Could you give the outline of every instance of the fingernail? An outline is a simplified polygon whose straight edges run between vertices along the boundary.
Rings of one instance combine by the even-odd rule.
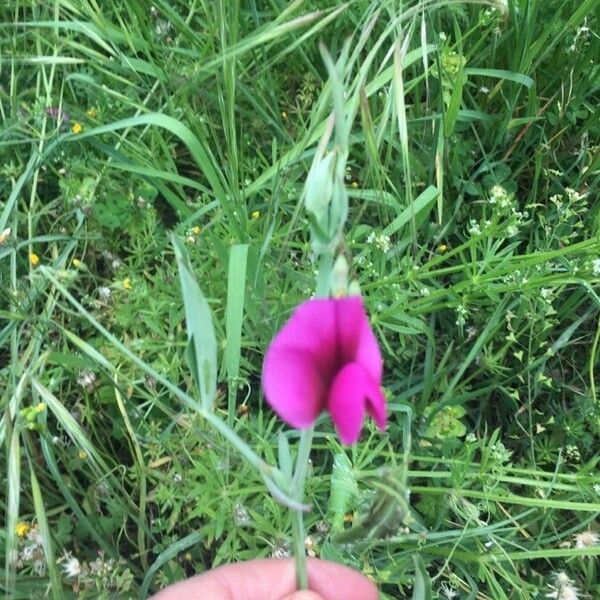
[[[314,592],[308,591],[298,591],[289,595],[281,600],[325,600],[321,595]]]

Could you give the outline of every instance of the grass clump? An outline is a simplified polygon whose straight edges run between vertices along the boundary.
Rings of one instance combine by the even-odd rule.
[[[347,51],[342,104],[352,117],[346,182],[350,209],[344,244],[385,355],[385,382],[392,422],[383,436],[371,428],[350,451],[339,446],[328,423],[319,423],[307,486],[308,552],[354,566],[374,578],[386,598],[408,598],[418,587],[436,598],[598,597],[600,485],[597,451],[600,423],[596,381],[600,298],[598,63],[598,1],[527,0],[487,3],[409,2],[400,10],[396,2],[154,2],[131,1],[30,3],[8,0],[0,9],[0,281],[0,430],[2,483],[2,590],[8,597],[140,597],[193,573],[228,562],[289,553],[291,523],[286,509],[265,493],[260,477],[164,381],[194,398],[199,394],[184,355],[187,343],[177,264],[169,239],[172,232],[184,240],[194,272],[212,311],[219,357],[216,411],[269,462],[276,463],[280,424],[262,403],[260,376],[264,349],[292,308],[313,293],[315,268],[302,203],[304,181],[336,99],[318,48],[321,41],[334,58]],[[384,489],[395,491],[394,468],[408,451],[410,498],[389,517],[368,526],[373,498]],[[361,525],[347,544],[335,540],[355,521]]]

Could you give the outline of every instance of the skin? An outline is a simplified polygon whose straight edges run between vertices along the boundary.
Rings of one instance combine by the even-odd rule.
[[[167,587],[154,596],[150,600],[198,600],[202,599],[219,600],[378,600],[377,588],[366,577],[351,569],[331,562],[315,559],[308,559],[309,591],[296,592],[294,565],[293,559],[262,559],[226,565]]]

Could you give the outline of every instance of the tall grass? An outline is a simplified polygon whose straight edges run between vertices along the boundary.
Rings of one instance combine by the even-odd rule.
[[[350,199],[349,227],[344,243],[383,349],[391,423],[385,436],[371,430],[348,452],[338,446],[327,423],[319,422],[306,492],[314,510],[307,516],[311,552],[354,566],[373,577],[385,597],[534,598],[557,593],[556,573],[565,572],[582,594],[597,597],[597,519],[600,508],[596,451],[600,423],[595,378],[599,332],[599,248],[598,1],[523,0],[493,3],[367,1],[338,2],[154,2],[29,2],[9,0],[0,7],[0,281],[0,426],[3,520],[1,590],[9,597],[137,597],[213,565],[289,551],[290,517],[203,416],[201,388],[187,366],[184,304],[169,236],[173,232],[184,241],[213,319],[219,356],[216,410],[267,463],[276,463],[280,425],[262,404],[260,374],[264,349],[293,306],[313,293],[313,263],[301,205],[304,180],[336,102],[349,115],[350,147],[346,180]],[[367,528],[372,498],[386,489],[401,505],[382,526]],[[335,59],[347,52],[342,98],[329,83],[319,44]],[[408,507],[386,478],[397,472],[406,451],[410,462],[404,476],[411,493]],[[333,534],[355,522],[352,544],[339,544]],[[76,557],[81,572],[70,578],[66,564]],[[412,415],[412,442],[404,427]],[[194,339],[200,353],[207,339]]]

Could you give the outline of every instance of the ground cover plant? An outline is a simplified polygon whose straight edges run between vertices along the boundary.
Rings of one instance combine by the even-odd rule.
[[[600,414],[595,375],[600,334],[599,87],[599,0],[510,0],[502,2],[355,0],[350,2],[185,0],[5,1],[0,8],[0,470],[3,493],[0,497],[0,590],[9,598],[137,598],[216,565],[258,557],[290,555],[293,519],[279,500],[265,492],[264,480],[192,404],[202,397],[202,381],[191,370],[181,265],[186,264],[206,299],[217,352],[214,414],[269,464],[277,464],[283,438],[296,454],[299,432],[285,426],[264,401],[260,377],[268,344],[295,308],[316,293],[315,226],[305,208],[311,164],[340,115],[348,119],[348,152],[344,175],[349,210],[343,235],[334,252],[347,260],[382,350],[389,425],[384,433],[366,421],[359,443],[345,448],[328,418],[317,420],[304,497],[313,509],[304,516],[306,553],[353,566],[375,580],[384,598],[533,599],[599,598],[600,484],[598,461]],[[202,353],[211,340],[202,336],[191,345]]]

